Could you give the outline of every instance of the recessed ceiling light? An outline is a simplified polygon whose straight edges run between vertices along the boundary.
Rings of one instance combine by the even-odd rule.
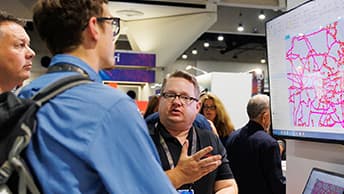
[[[210,43],[206,41],[206,42],[203,43],[203,45],[206,49],[207,48],[210,46]]]
[[[189,57],[185,54],[183,54],[182,57],[182,59],[187,59]]]
[[[223,35],[219,35],[217,38],[218,41],[223,41],[224,39]]]
[[[258,17],[260,20],[264,20],[266,17],[266,16],[263,11],[263,9],[258,16]]]
[[[240,23],[237,28],[237,31],[241,32],[244,31],[244,28],[242,24]]]
[[[265,58],[261,58],[260,63],[264,64],[265,62],[266,64],[266,59]]]
[[[193,49],[192,52],[193,55],[197,55],[198,53],[197,49]]]

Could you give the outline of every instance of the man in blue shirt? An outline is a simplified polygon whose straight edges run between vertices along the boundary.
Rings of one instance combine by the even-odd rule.
[[[163,194],[177,193],[160,166],[159,157],[143,120],[134,103],[127,95],[102,84],[98,73],[99,69],[114,68],[114,41],[119,31],[119,18],[112,17],[107,6],[107,0],[39,0],[34,7],[33,21],[42,39],[54,56],[49,66],[61,68],[67,64],[72,65],[75,71],[55,72],[46,74],[36,79],[21,91],[21,96],[30,97],[41,88],[63,77],[81,73],[87,75],[94,82],[77,86],[64,92],[44,105],[37,113],[38,124],[37,129],[27,149],[26,154],[29,165],[37,178],[43,193],[102,193]]]

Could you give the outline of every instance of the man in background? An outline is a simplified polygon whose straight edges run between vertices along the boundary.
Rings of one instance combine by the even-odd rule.
[[[247,104],[247,113],[249,117],[249,122],[242,128],[232,133],[229,137],[226,146],[229,161],[239,188],[240,194],[250,194],[254,193],[259,194],[282,194],[286,193],[285,180],[282,173],[279,146],[276,140],[267,133],[269,129],[271,120],[270,118],[269,97],[266,95],[259,94],[252,97]]]
[[[0,93],[13,90],[18,86],[22,85],[23,81],[30,77],[30,73],[32,66],[32,60],[36,53],[30,48],[30,39],[24,28],[25,22],[17,18],[2,11],[0,11]]]
[[[154,141],[159,153],[163,168],[175,187],[180,191],[185,190],[190,194],[192,189],[195,194],[219,194],[224,193],[229,194],[233,194],[237,193],[237,187],[228,163],[225,149],[216,135],[209,130],[199,129],[192,125],[200,109],[201,104],[198,99],[199,93],[199,87],[196,78],[189,73],[182,71],[177,71],[163,81],[159,103],[159,120],[153,125],[149,125],[150,134]]]
[[[33,22],[40,36],[53,55],[48,70],[53,72],[45,74],[31,82],[27,87],[23,88],[20,96],[31,97],[40,89],[57,80],[68,76],[81,74],[90,78],[93,82],[76,86],[64,92],[53,99],[40,108],[37,114],[38,126],[25,153],[30,167],[37,178],[43,193],[99,193],[166,194],[177,193],[168,178],[160,167],[159,158],[144,121],[133,102],[126,94],[102,84],[99,74],[100,69],[114,68],[115,37],[119,35],[120,25],[120,19],[112,16],[106,0],[38,0],[34,6]]]

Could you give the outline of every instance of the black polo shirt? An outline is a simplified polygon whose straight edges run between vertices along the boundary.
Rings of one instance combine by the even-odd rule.
[[[186,184],[177,189],[189,189],[191,185],[194,190],[196,194],[211,194],[213,193],[215,181],[220,180],[234,178],[228,162],[227,157],[226,151],[224,147],[217,136],[210,131],[196,128],[195,130],[197,137],[196,149],[198,151],[208,146],[212,146],[214,148],[211,154],[214,155],[218,154],[222,155],[222,163],[217,169],[203,177],[194,183],[192,184]],[[155,124],[148,126],[151,136],[155,144],[159,154],[162,166],[165,172],[171,168],[168,161],[166,154],[163,147],[160,142],[160,137],[159,132],[164,139],[173,158],[174,166],[176,166],[178,162],[180,154],[181,154],[182,146],[178,140],[178,139],[170,135],[163,125],[159,122]],[[193,142],[193,130],[190,128],[189,133],[187,138],[189,142],[188,154],[190,156]]]

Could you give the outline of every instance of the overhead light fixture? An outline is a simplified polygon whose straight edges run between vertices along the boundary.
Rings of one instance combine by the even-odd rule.
[[[209,48],[210,44],[209,42],[205,41],[203,44],[203,45],[205,48]]]
[[[182,59],[187,59],[188,57],[188,55],[187,54],[183,54],[182,57]]]
[[[223,41],[224,40],[224,36],[223,35],[219,35],[217,38],[218,41]]]
[[[241,19],[242,14],[240,11],[239,16],[239,23],[237,29],[238,32],[240,32],[244,31],[244,28],[242,24]]]
[[[265,62],[266,64],[266,59],[264,57],[260,59],[260,63],[264,64]]]
[[[194,55],[197,55],[198,53],[197,49],[195,47],[192,51],[193,56]]]
[[[208,72],[194,66],[189,65],[184,69],[189,70],[193,69],[202,73],[203,74],[207,74]]]
[[[240,22],[237,28],[237,31],[241,32],[244,31],[244,28],[242,24]]]
[[[259,20],[265,20],[266,16],[267,15],[265,15],[263,10],[261,10],[260,14],[258,16]]]

